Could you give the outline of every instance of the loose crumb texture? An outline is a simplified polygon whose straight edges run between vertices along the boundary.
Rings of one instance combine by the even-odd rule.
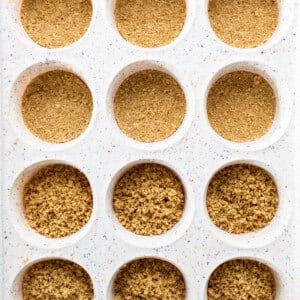
[[[275,31],[277,27],[279,19],[279,9],[277,0],[253,0],[249,1],[245,0],[210,0],[208,12],[211,25],[217,36],[224,42],[232,46],[240,48],[253,48],[261,45],[268,41]]]
[[[225,139],[236,142],[245,142],[254,141],[265,135],[269,130],[273,123],[276,111],[276,97],[272,88],[268,82],[260,75],[244,71],[236,71],[223,76],[214,83],[209,92],[207,103],[207,111],[210,124],[215,131]]]
[[[138,165],[132,168],[123,175],[117,183],[114,189],[113,198],[113,205],[115,213],[119,221],[124,227],[133,232],[140,235],[160,235],[171,229],[180,219],[182,215],[185,203],[185,196],[183,187],[178,177],[169,169],[161,165],[148,163]]]
[[[72,73],[60,70],[54,70],[42,74],[33,79],[24,92],[22,99],[22,113],[25,124],[32,133],[39,138],[45,141],[55,143],[63,143],[77,138],[88,126],[91,118],[93,106],[92,96],[90,91],[86,84],[78,77]]]
[[[276,283],[272,272],[269,267],[257,261],[240,259],[226,262],[217,268],[210,277],[208,285],[208,300],[244,300],[248,299],[265,300],[274,300],[276,295]]]
[[[158,259],[148,258],[144,258],[133,261],[127,264],[120,269],[116,276],[113,288],[114,292],[114,300],[138,300],[142,299],[157,300],[181,300],[185,299],[186,289],[184,279],[180,271],[173,265],[167,262]]]
[[[221,170],[214,176],[209,185],[208,189],[206,202],[209,215],[215,225],[230,233],[239,234],[258,231],[268,225],[275,215],[278,207],[279,199],[277,188],[275,183],[269,174],[263,169],[253,165],[243,164],[232,165]]]
[[[163,46],[170,44],[179,35],[183,28],[186,17],[186,5],[185,0],[116,0],[116,4],[114,13],[116,25],[120,33],[127,41],[139,46],[151,48]]]
[[[21,22],[26,32],[33,41],[42,46],[48,48],[59,48],[67,46],[75,42],[81,38],[89,27],[92,15],[92,4],[90,0],[23,0],[21,7]]]
[[[51,260],[39,262],[30,267],[23,277],[22,286],[23,300],[90,300],[94,299],[93,285],[90,277],[84,269],[76,264],[68,261],[56,259],[58,260]]]
[[[55,164],[40,169],[25,185],[23,193],[23,203],[25,216],[30,227],[49,238],[59,238],[67,236],[76,232],[82,228],[87,223],[90,218],[93,208],[91,187],[85,175],[78,170],[70,166],[59,164]]]
[[[155,142],[163,140],[172,135],[180,126],[184,118],[186,110],[186,104],[184,92],[174,78],[163,72],[155,70],[144,70],[136,73],[128,77],[120,86],[116,93],[114,101],[114,112],[116,120],[120,128],[125,134],[134,139],[141,142]]]

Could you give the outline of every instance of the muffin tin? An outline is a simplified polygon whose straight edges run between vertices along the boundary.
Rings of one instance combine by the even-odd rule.
[[[266,44],[254,49],[237,49],[226,45],[217,38],[210,26],[207,13],[208,0],[187,0],[187,20],[180,36],[170,45],[154,49],[145,49],[129,44],[118,34],[113,18],[114,0],[93,1],[93,15],[90,27],[86,33],[79,41],[68,47],[51,50],[43,48],[31,41],[22,28],[19,16],[20,0],[14,1],[1,1],[1,37],[2,139],[1,158],[2,191],[1,212],[3,245],[1,259],[2,276],[1,299],[21,299],[21,279],[27,268],[35,262],[51,258],[62,258],[78,263],[90,274],[94,285],[95,299],[112,300],[112,283],[117,271],[124,263],[140,257],[154,257],[169,261],[178,267],[184,275],[187,288],[187,299],[206,299],[206,290],[209,277],[216,267],[226,261],[236,258],[253,258],[263,262],[272,268],[277,280],[278,300],[299,299],[300,262],[297,247],[300,243],[298,212],[300,208],[297,197],[300,161],[296,151],[300,146],[300,140],[296,135],[300,120],[294,117],[300,108],[295,96],[300,94],[297,71],[300,67],[296,58],[298,45],[296,12],[300,15],[299,0],[279,0],[280,14],[278,29]],[[87,176],[92,186],[94,206],[91,218],[84,228],[72,236],[51,240],[39,235],[26,225],[20,204],[20,197],[24,183],[37,169],[53,162],[61,162],[77,167]],[[121,227],[112,211],[112,192],[114,184],[128,168],[140,162],[157,162],[169,167],[181,178],[186,194],[186,205],[182,219],[175,227],[164,235],[151,237],[137,236]],[[120,131],[114,118],[112,104],[114,94],[123,80],[135,72],[149,68],[161,70],[171,75],[179,82],[186,96],[187,110],[185,118],[181,126],[173,136],[161,142],[146,144],[131,140]],[[280,199],[279,209],[271,224],[260,232],[236,236],[228,234],[215,227],[209,218],[205,204],[205,196],[210,179],[221,167],[240,162],[247,162],[263,167],[273,176],[278,188]],[[93,96],[93,115],[89,126],[79,138],[63,144],[49,144],[34,137],[24,125],[20,110],[20,100],[26,86],[37,75],[52,69],[68,70],[78,75],[89,87]],[[278,109],[274,123],[269,133],[258,141],[240,144],[227,141],[216,134],[210,126],[206,113],[206,97],[212,83],[222,75],[233,70],[248,70],[263,75],[274,88],[277,98]]]

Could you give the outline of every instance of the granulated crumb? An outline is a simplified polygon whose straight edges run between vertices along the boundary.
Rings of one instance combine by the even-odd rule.
[[[243,164],[232,165],[221,170],[214,176],[210,183],[208,188],[206,202],[209,215],[215,225],[224,230],[230,233],[239,234],[257,231],[265,227],[271,222],[277,211],[279,199],[278,193],[276,185],[270,175],[263,169],[253,165]]]
[[[146,258],[133,261],[122,267],[117,274],[113,287],[114,291],[114,300],[137,300],[141,299],[150,300],[181,300],[185,299],[186,291],[184,279],[180,271],[173,265],[159,259]]]
[[[174,78],[167,74],[156,70],[144,70],[136,73],[130,76],[121,84],[115,96],[114,103],[114,112],[116,120],[121,130],[130,137],[138,141],[145,142],[155,142],[163,140],[172,135],[180,126],[184,118],[186,110],[186,105],[185,96],[181,88]]]
[[[30,227],[49,238],[59,238],[67,236],[78,231],[89,221],[93,208],[91,187],[85,175],[78,170],[70,166],[59,164],[55,164],[40,169],[25,185],[23,193],[23,203],[25,216]]]
[[[170,44],[175,39],[176,39],[182,30],[186,19],[186,5],[185,0],[153,0],[149,1],[141,0],[116,0],[115,10],[114,12],[116,25],[120,33],[127,41],[139,46],[151,48],[163,46]]]
[[[248,299],[267,300],[274,300],[276,296],[276,283],[272,272],[269,267],[257,261],[240,259],[226,262],[220,266],[214,271],[209,280],[207,296],[208,296],[208,300],[244,300]]]
[[[51,260],[39,262],[30,267],[23,277],[22,288],[23,300],[90,300],[94,299],[94,294],[92,281],[90,277],[83,268],[76,264],[68,261],[56,259],[57,260]]]
[[[277,0],[253,0],[249,1],[243,0],[210,0],[208,13],[211,25],[215,33],[221,40],[229,45],[240,48],[254,48],[263,44],[268,41],[275,31],[277,27],[279,19],[279,9]]]
[[[91,0],[38,0],[23,0],[20,13],[22,25],[29,36],[33,41],[42,46],[48,48],[59,48],[67,46],[77,41],[84,35],[88,28],[92,17],[92,5]]]
[[[164,233],[171,229],[180,219],[183,213],[185,202],[185,196],[183,187],[178,177],[169,169],[161,165],[147,163],[138,165],[132,168],[123,175],[117,183],[114,189],[113,198],[113,205],[115,213],[119,221],[124,227],[133,232],[140,235],[159,235]]]
[[[209,92],[207,103],[207,111],[210,124],[215,131],[224,138],[234,142],[245,142],[254,141],[265,135],[272,126],[276,111],[276,97],[272,88],[268,82],[260,75],[244,71],[236,71],[223,76],[215,82]]]
[[[33,79],[26,89],[22,98],[22,113],[24,121],[29,130],[36,136],[45,141],[55,143],[63,143],[74,139],[81,135],[89,124],[91,118],[93,107],[92,95],[89,89],[81,79],[72,73],[60,70],[54,70],[40,75]]]

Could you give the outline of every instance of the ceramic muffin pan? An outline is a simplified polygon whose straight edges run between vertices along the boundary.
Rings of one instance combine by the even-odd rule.
[[[264,263],[272,272],[276,286],[276,300],[300,299],[299,214],[299,146],[299,89],[298,38],[299,0],[278,0],[279,14],[277,27],[272,36],[259,46],[252,48],[239,48],[224,41],[210,21],[208,0],[186,0],[186,17],[177,35],[178,24],[170,23],[172,31],[168,32],[155,43],[147,28],[137,28],[138,39],[132,37],[132,24],[124,22],[122,14],[128,12],[134,18],[133,8],[125,8],[117,1],[110,0],[92,1],[92,11],[87,7],[90,19],[87,25],[77,7],[72,11],[80,25],[77,33],[60,32],[58,45],[39,35],[39,29],[24,19],[33,15],[29,10],[22,14],[22,1],[3,0],[1,4],[1,129],[1,207],[1,299],[21,300],[27,273],[35,263],[60,259],[76,263],[88,273],[93,286],[94,300],[114,300],[114,285],[122,286],[118,278],[118,273],[123,266],[138,259],[159,259],[171,263],[181,272],[185,285],[185,299],[208,299],[209,279],[219,265],[235,259],[249,259]],[[122,223],[115,211],[119,203],[114,192],[116,186],[129,170],[142,164],[157,164],[169,170],[181,184],[184,202],[176,220],[162,233],[149,236],[135,233]],[[277,198],[273,215],[263,226],[255,231],[247,230],[238,234],[231,232],[219,226],[211,218],[213,214],[208,208],[206,200],[211,193],[209,188],[211,181],[220,170],[237,164],[248,164],[261,168],[269,180],[274,183]],[[69,234],[56,235],[51,230],[45,231],[35,212],[39,204],[35,203],[35,195],[57,187],[61,182],[54,171],[49,171],[58,181],[57,185],[50,180],[50,187],[41,182],[41,189],[32,191],[28,185],[38,172],[55,164],[76,168],[85,179],[85,184],[72,181],[67,183],[80,189],[85,185],[89,185],[88,203],[89,207],[78,228],[66,217],[64,225],[75,230]],[[236,141],[225,136],[242,123],[229,124],[217,131],[219,121],[230,119],[231,109],[238,114],[245,112],[242,103],[220,108],[220,116],[211,121],[210,108],[217,109],[219,104],[207,102],[212,96],[216,102],[219,95],[212,95],[211,90],[222,78],[233,72],[240,72],[239,76],[254,73],[258,91],[269,91],[267,98],[273,107],[257,107],[259,113],[252,116],[257,124],[258,136],[253,140]],[[185,98],[185,108],[172,110],[172,106],[158,102],[147,112],[148,106],[130,102],[136,93],[146,93],[145,102],[151,91],[141,88],[139,80],[129,82],[137,72],[142,72],[145,81],[151,81],[151,88],[156,89],[164,96]],[[52,88],[59,95],[68,86],[76,91],[66,95],[77,103],[70,108],[68,102],[48,107],[39,101],[44,97],[51,102]],[[76,75],[76,82],[67,74],[64,81],[52,78],[45,88],[41,74],[57,72]],[[57,133],[67,127],[71,131],[59,140],[47,140],[47,126]],[[166,86],[164,90],[157,87],[161,83],[146,74],[148,69],[168,75],[161,80]],[[70,204],[74,214],[81,214],[85,208],[78,205],[77,192]],[[270,125],[262,134],[260,125],[269,111],[272,115]],[[32,206],[30,221],[22,200],[28,193]],[[150,129],[161,135],[157,140],[144,142]],[[24,106],[24,95],[31,99],[33,112]],[[138,220],[137,230],[150,227]],[[117,6],[124,10],[115,19],[114,12]],[[116,108],[116,96],[126,103]],[[44,109],[50,114],[48,120],[39,113]],[[147,13],[141,12],[142,17],[153,25]],[[168,89],[168,82],[173,82],[178,90]],[[153,115],[159,124],[155,128],[150,120]],[[246,128],[236,131],[242,135],[243,129],[251,137],[252,132]],[[177,195],[172,194],[163,200],[167,203]],[[56,213],[55,207],[50,209],[54,220]],[[263,193],[271,187],[267,184],[262,188]],[[140,117],[135,115],[140,110],[144,110]],[[69,26],[68,21],[64,19],[63,26]],[[131,128],[136,124],[140,125],[137,130]],[[176,20],[181,20],[182,15],[176,15]],[[177,99],[177,107],[183,104]],[[153,48],[142,47],[152,44]],[[132,209],[125,203],[125,209]],[[167,1],[161,1],[163,7]]]

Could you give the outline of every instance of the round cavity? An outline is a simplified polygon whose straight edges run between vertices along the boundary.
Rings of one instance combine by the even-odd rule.
[[[253,0],[249,1],[229,0],[208,0],[208,15],[211,27],[220,40],[229,45],[238,48],[254,48],[266,43],[273,35],[276,31],[279,22],[280,14],[279,15],[280,8],[277,0]]]
[[[235,247],[244,248],[258,248],[267,245],[280,236],[283,231],[286,227],[289,221],[290,211],[290,201],[284,176],[280,172],[280,175],[273,169],[269,166],[259,162],[238,160],[238,161],[229,162],[219,168],[211,177],[207,185],[204,196],[204,206],[205,216],[212,231],[217,238]]]
[[[170,1],[164,0],[142,1],[144,0],[115,0],[114,11],[114,18],[117,29],[122,37],[129,42],[135,45],[146,48],[154,48],[168,45],[174,41],[180,34],[183,30],[187,15],[186,0],[174,0]]]
[[[114,115],[121,130],[129,137],[140,142],[148,143],[161,141],[171,136],[179,128],[183,121],[186,111],[186,102],[183,90],[174,78],[168,74],[157,70],[153,70],[149,69],[138,72],[129,76],[120,86],[116,92],[114,99]]]
[[[48,259],[48,258],[32,262],[22,269],[15,278],[11,292],[11,296],[16,300],[45,299],[83,299],[90,300],[94,299],[94,293],[93,282],[90,276],[86,270],[78,264],[65,259],[55,258]]]
[[[10,107],[11,123],[16,132],[25,142],[47,150],[55,150],[73,145],[84,137],[88,132],[92,124],[95,117],[95,110],[92,93],[87,85],[83,76],[83,72],[74,70],[69,66],[59,62],[51,62],[39,63],[28,68],[19,75],[15,82],[11,95]]]
[[[206,98],[205,107],[206,117],[211,129],[218,139],[225,144],[238,150],[259,150],[267,147],[277,141],[284,133],[290,121],[291,110],[289,92],[284,81],[280,77],[277,70],[258,62],[237,62],[224,66],[214,74],[207,86],[204,97]]]
[[[11,194],[11,200],[10,213],[13,224],[18,232],[27,242],[36,246],[48,248],[59,248],[73,244],[86,235],[91,226],[92,222],[95,217],[95,201],[93,201],[93,194],[91,185],[84,173],[74,166],[66,162],[60,161],[43,161],[30,166],[24,170],[17,178],[14,183]]]
[[[107,201],[108,215],[113,229],[118,237],[127,242],[136,246],[146,248],[153,248],[165,246],[175,241],[183,235],[191,223],[193,218],[193,210],[194,206],[190,196],[191,194],[187,183],[176,169],[172,166],[159,161],[140,160],[142,161],[133,162],[123,167],[113,178],[108,189]]]
[[[108,293],[108,299],[134,299],[140,297],[150,299],[171,299],[182,300],[187,299],[187,289],[184,277],[182,273],[173,263],[157,258],[147,257],[149,258],[140,258],[129,262],[125,264],[119,269],[117,271],[111,280]]]
[[[218,266],[211,275],[208,282],[206,300],[222,299],[226,300],[233,299],[266,299],[275,300],[277,296],[277,279],[272,269],[268,266],[260,261],[248,259],[239,259],[230,260]]]
[[[34,42],[43,47],[51,49],[56,48],[61,48],[72,44],[80,39],[87,31],[92,19],[93,7],[91,0],[72,0],[68,1],[60,0],[34,1],[30,0],[22,0],[20,6],[20,17],[22,25],[27,34]]]

